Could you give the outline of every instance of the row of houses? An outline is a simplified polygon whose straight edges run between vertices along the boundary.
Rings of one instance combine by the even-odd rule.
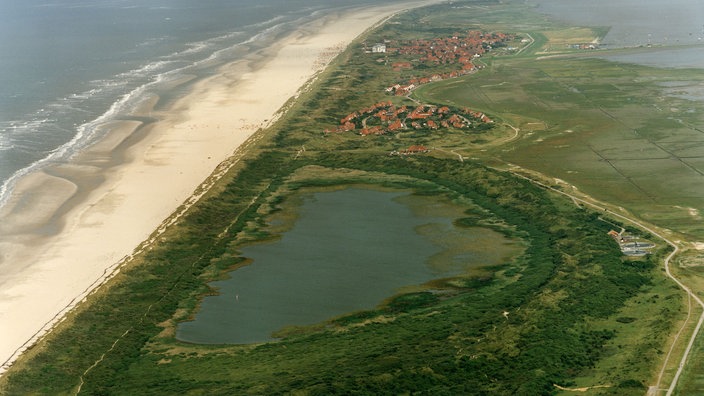
[[[416,57],[419,62],[427,64],[452,64],[456,63],[463,64],[470,64],[472,59],[485,53],[494,47],[505,45],[505,42],[515,39],[515,36],[502,33],[486,33],[476,30],[472,30],[462,34],[457,33],[450,37],[427,39],[421,39],[406,41],[398,43],[398,47],[394,48],[389,45],[384,46],[384,53],[393,53],[401,55],[410,55]]]
[[[399,44],[398,48],[390,48],[384,43],[382,52],[416,56],[415,61],[397,61],[390,64],[395,71],[401,71],[405,69],[413,69],[413,62],[417,62],[426,65],[458,65],[458,69],[444,73],[437,73],[423,77],[414,77],[403,83],[397,83],[385,89],[387,93],[398,96],[403,96],[407,95],[418,86],[432,82],[461,76],[475,72],[478,68],[472,61],[499,45],[504,45],[507,41],[515,39],[515,36],[502,33],[484,33],[476,30],[468,32],[462,36],[458,34],[447,38],[439,38],[428,40],[421,39],[404,42]]]
[[[416,77],[410,79],[404,84],[397,83],[385,89],[386,93],[397,96],[405,96],[407,95],[419,86],[433,82],[454,78],[469,74],[475,72],[478,68],[472,64],[468,65],[464,65],[462,69],[441,74],[437,73],[427,77],[416,78]]]
[[[422,154],[430,152],[430,149],[422,145],[413,145],[405,149],[391,151],[389,155],[392,156],[406,156],[411,155]]]
[[[388,108],[395,107],[391,101],[383,101],[375,104],[369,107],[361,109],[352,113],[341,119],[340,124],[344,124],[349,122],[365,114],[371,114],[381,109],[388,113]],[[404,111],[408,107],[403,106],[399,112]]]
[[[387,40],[372,46],[370,51],[365,43],[365,51],[371,53],[389,53],[418,56],[413,61],[428,63],[432,65],[443,64],[460,64],[459,69],[443,73],[436,73],[426,77],[412,78],[404,84],[396,84],[386,89],[387,93],[398,95],[406,95],[419,85],[456,77],[476,71],[477,67],[472,63],[472,59],[480,56],[494,46],[515,38],[502,33],[485,34],[480,31],[470,31],[463,35],[456,34],[451,37],[428,40],[415,40],[397,43]],[[473,122],[490,123],[494,122],[483,113],[469,109],[453,112],[446,106],[441,107],[421,105],[411,109],[407,106],[396,107],[391,101],[383,101],[353,112],[342,118],[338,126],[324,130],[325,134],[353,131],[363,136],[374,135],[382,135],[393,132],[412,129],[418,130],[422,129],[435,130],[442,128],[452,128],[459,129],[471,127]],[[392,67],[397,70],[414,68],[411,61],[400,61],[392,63]]]
[[[582,44],[572,44],[568,45],[568,47],[573,49],[588,50],[592,50],[599,49],[599,48],[598,44],[592,43],[584,43]]]
[[[492,123],[491,119],[483,113],[466,108],[459,112],[453,111],[447,106],[419,105],[413,108],[406,106],[398,107],[390,102],[381,102],[366,108],[351,113],[340,120],[340,125],[333,129],[325,129],[325,134],[354,131],[362,136],[375,135],[382,135],[392,132],[411,129],[419,130],[424,129],[436,130],[442,128],[453,128],[458,129],[469,128],[473,122]]]

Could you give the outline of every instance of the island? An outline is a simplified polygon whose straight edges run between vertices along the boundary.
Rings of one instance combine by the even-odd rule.
[[[689,186],[703,174],[695,141],[701,143],[700,105],[670,91],[681,82],[704,85],[704,77],[687,69],[664,69],[612,61],[604,58],[653,48],[602,48],[603,28],[575,27],[545,18],[522,1],[457,1],[404,10],[364,32],[286,102],[274,121],[260,126],[197,191],[195,197],[111,277],[17,360],[0,380],[2,394],[502,394],[546,394],[655,395],[676,389],[683,395],[698,390],[704,353],[697,337],[704,317],[699,262],[704,255],[696,189]],[[259,320],[277,324],[272,332],[229,336]],[[360,297],[382,288],[390,288],[366,302]],[[331,261],[344,263],[344,269],[324,264]],[[279,249],[272,260],[266,249]]]

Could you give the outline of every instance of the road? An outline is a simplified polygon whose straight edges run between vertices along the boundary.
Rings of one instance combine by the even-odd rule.
[[[672,241],[659,232],[647,226],[632,218],[610,211],[606,208],[594,203],[557,189],[536,180],[513,171],[508,171],[514,175],[529,181],[542,187],[571,198],[574,201],[598,210],[601,212],[608,212],[609,216],[618,218],[636,226],[646,231],[659,238],[672,247],[673,251],[664,259],[664,266],[667,276],[671,279],[682,289],[686,292],[689,298],[694,300],[702,309],[702,313],[700,316],[696,327],[683,354],[674,377],[668,389],[660,389],[660,383],[665,370],[669,362],[669,358],[676,343],[677,339],[684,329],[688,322],[688,320],[684,323],[672,345],[658,377],[656,385],[650,386],[647,395],[650,396],[655,396],[661,391],[666,390],[666,396],[671,396],[675,389],[678,381],[686,364],[691,350],[704,322],[704,302],[687,286],[672,274],[670,267],[671,260],[678,254],[680,250],[676,243]],[[691,314],[691,303],[689,305],[688,319]],[[520,169],[517,165],[507,164],[513,167]]]

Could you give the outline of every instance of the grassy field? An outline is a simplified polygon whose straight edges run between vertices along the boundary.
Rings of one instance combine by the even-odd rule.
[[[570,28],[547,21],[523,5],[477,1],[408,12],[363,38],[367,43],[392,38],[444,37],[464,28],[515,33],[520,52],[500,49],[476,63],[487,67],[469,76],[423,85],[412,97],[427,104],[467,107],[487,113],[496,122],[479,128],[363,136],[352,133],[323,134],[351,112],[383,100],[415,106],[410,98],[386,96],[383,88],[409,77],[410,71],[395,71],[377,54],[363,54],[361,43],[352,44],[273,128],[262,132],[240,162],[149,251],[139,257],[33,349],[0,382],[2,394],[187,394],[520,394],[573,394],[560,388],[593,388],[586,394],[641,395],[654,383],[674,335],[687,318],[687,298],[664,274],[660,265],[667,250],[662,244],[653,256],[626,259],[606,232],[621,225],[556,194],[500,169],[511,163],[569,182],[590,195],[623,207],[639,217],[695,240],[702,231],[696,217],[704,194],[699,194],[699,122],[692,106],[672,84],[678,81],[703,82],[686,70],[657,70],[585,58],[565,44],[601,36],[605,29]],[[244,263],[237,247],[274,236],[278,231],[266,225],[272,213],[285,217],[297,190],[360,184],[413,191],[431,201],[449,201],[463,205],[454,222],[456,227],[488,227],[524,244],[521,254],[507,256],[504,263],[429,283],[392,297],[372,310],[352,313],[312,326],[285,329],[280,341],[255,345],[190,345],[174,339],[175,324],[192,317],[201,297],[212,292],[206,284]],[[679,271],[694,283],[700,275],[696,256],[682,257]],[[682,395],[703,383],[697,362],[684,375]],[[390,151],[416,144],[436,148],[424,155],[390,156]],[[671,380],[677,361],[670,361],[663,384]],[[450,254],[461,248],[461,239],[447,244]],[[694,353],[701,363],[702,345]],[[673,353],[682,352],[681,339]]]
[[[701,97],[698,90],[702,85],[701,73],[684,69],[657,69],[586,58],[580,53],[549,57],[566,42],[582,41],[589,36],[583,28],[546,28],[540,24],[528,25],[523,17],[520,23],[536,40],[533,51],[526,51],[519,57],[491,59],[488,63],[490,73],[462,78],[465,81],[446,81],[415,90],[415,98],[460,106],[472,106],[499,116],[501,120],[521,130],[519,138],[480,157],[489,161],[493,157],[498,163],[509,162],[564,180],[590,195],[606,202],[615,203],[638,217],[672,232],[687,251],[681,259],[685,264],[675,271],[697,290],[704,290],[701,274],[702,254],[687,242],[701,241],[704,236],[700,212],[704,208],[703,157],[704,127],[698,114],[701,110]],[[699,389],[696,384],[703,382],[694,369],[682,378],[684,384],[694,375],[692,388],[683,384],[683,395]],[[700,347],[691,361],[702,361],[704,354]],[[510,14],[502,13],[504,20],[511,20]]]
[[[530,61],[494,60],[488,73],[422,87],[414,95],[422,100],[474,107],[498,115],[506,122],[521,130],[520,138],[492,153],[495,157],[552,175],[577,185],[587,193],[608,202],[617,202],[644,220],[681,232],[694,241],[704,238],[699,211],[704,208],[703,155],[704,134],[699,130],[695,103],[663,94],[657,84],[685,78],[685,71],[665,73],[634,66],[618,65],[595,59],[558,59]]]
[[[324,325],[297,329],[280,342],[250,346],[198,346],[176,342],[170,329],[193,308],[195,295],[185,296],[188,290],[200,290],[198,278],[235,265],[237,241],[256,232],[259,216],[252,213],[217,243],[209,246],[204,230],[229,228],[232,216],[217,224],[222,208],[241,201],[241,195],[221,196],[193,212],[185,225],[196,235],[182,231],[151,251],[143,264],[124,271],[118,284],[73,319],[73,325],[49,338],[49,348],[40,350],[19,375],[10,375],[8,393],[71,393],[82,380],[82,391],[89,394],[171,393],[178,392],[221,394],[278,394],[297,389],[306,394],[393,393],[422,389],[432,393],[458,394],[480,390],[501,394],[552,393],[554,385],[575,386],[583,382],[608,385],[614,394],[641,394],[652,372],[649,362],[659,360],[664,339],[680,317],[681,294],[662,281],[654,257],[635,261],[622,259],[613,241],[604,233],[612,227],[591,214],[511,176],[473,164],[426,157],[404,160],[371,154],[321,154],[294,164],[279,157],[279,168],[340,165],[378,175],[322,179],[322,184],[370,182],[379,176],[390,187],[416,188],[419,193],[457,196],[477,204],[459,223],[466,226],[495,224],[494,228],[529,242],[526,252],[519,258],[480,273],[434,282],[431,289],[399,295],[375,310],[338,318]],[[298,179],[292,184],[283,184],[288,190],[321,183],[321,178]],[[108,350],[100,364],[79,376],[92,360]],[[255,164],[271,163],[275,158],[266,155]],[[658,310],[664,311],[653,318],[640,314]],[[259,194],[265,203],[278,199]]]
[[[473,107],[499,116],[505,122],[521,130],[519,139],[492,152],[496,158],[540,171],[579,186],[586,193],[608,202],[617,202],[644,220],[681,233],[691,240],[703,240],[704,233],[699,212],[704,208],[704,135],[698,111],[700,104],[666,93],[662,87],[667,84],[686,80],[702,85],[701,75],[687,70],[665,70],[610,63],[600,59],[566,58],[552,58],[534,59],[522,58],[495,58],[486,73],[421,87],[413,95],[421,100]]]

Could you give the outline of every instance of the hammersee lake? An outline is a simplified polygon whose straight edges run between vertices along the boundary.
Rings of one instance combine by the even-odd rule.
[[[243,247],[241,255],[251,260],[249,264],[230,272],[228,279],[210,283],[220,294],[205,298],[193,321],[181,323],[177,330],[177,338],[185,342],[215,344],[224,343],[239,344],[265,342],[273,339],[272,333],[287,326],[313,324],[351,312],[373,308],[405,288],[423,284],[436,279],[461,274],[479,266],[500,264],[521,250],[520,245],[501,234],[486,228],[456,227],[452,221],[463,215],[464,208],[442,198],[417,196],[408,191],[382,191],[356,187],[333,191],[306,193],[298,197],[299,204],[288,210],[290,225],[277,240]]]

